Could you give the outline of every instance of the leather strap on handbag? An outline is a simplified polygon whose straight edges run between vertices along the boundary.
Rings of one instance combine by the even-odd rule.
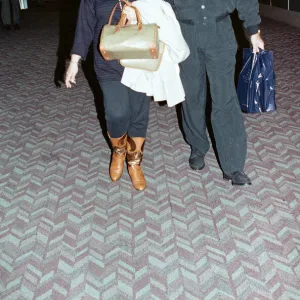
[[[121,0],[119,0],[119,5],[122,13],[120,19],[118,23],[118,25],[122,26],[121,27],[126,25],[127,21],[127,16],[124,12],[123,14],[123,8]]]
[[[119,0],[119,5],[122,12],[123,9],[122,4],[120,0]]]

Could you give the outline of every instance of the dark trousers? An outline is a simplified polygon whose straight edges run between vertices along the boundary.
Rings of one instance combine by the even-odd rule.
[[[0,7],[2,3],[1,12],[1,16],[3,24],[4,25],[11,25],[11,9],[10,5],[11,3],[12,9],[13,24],[19,24],[20,22],[20,5],[18,0],[0,0]]]
[[[246,155],[246,134],[243,121],[243,117],[239,105],[234,82],[236,45],[235,37],[229,17],[220,23],[210,24],[196,23],[193,21],[182,22],[182,32],[190,48],[191,52],[190,56],[181,65],[181,77],[186,95],[186,99],[183,103],[182,107],[183,121],[183,126],[186,138],[191,147],[198,149],[199,152],[205,155],[209,149],[209,142],[206,131],[206,119],[205,115],[207,96],[207,89],[206,74],[208,75],[212,100],[212,113],[211,120],[218,154],[223,172],[228,173],[236,171],[243,171]]]
[[[148,125],[149,113],[150,97],[146,96],[146,94],[134,91],[124,85],[119,81],[112,81],[108,82],[99,82],[103,93],[104,100],[105,116],[107,127],[109,133],[112,138],[119,138],[127,132],[130,137],[145,137]]]

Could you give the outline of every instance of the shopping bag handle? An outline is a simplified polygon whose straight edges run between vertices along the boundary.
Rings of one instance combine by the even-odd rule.
[[[253,53],[255,52],[251,52],[256,55],[257,55],[265,53],[267,50],[260,48],[259,47],[259,52]]]
[[[132,3],[126,0],[119,0],[119,1],[114,7],[111,13],[109,20],[108,25],[111,25],[112,19],[114,15],[115,11],[117,7],[120,3],[121,2],[123,2],[128,6],[134,9],[136,15],[137,21],[138,31],[142,30],[142,19],[139,11],[136,7],[132,5]],[[119,30],[122,25],[122,24],[119,23],[116,27],[116,31],[120,31]]]

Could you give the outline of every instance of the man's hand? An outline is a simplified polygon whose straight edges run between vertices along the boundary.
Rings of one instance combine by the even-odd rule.
[[[258,34],[251,35],[251,41],[253,48],[253,53],[257,53],[259,52],[259,48],[264,50],[264,42],[260,35],[260,33],[256,33]]]

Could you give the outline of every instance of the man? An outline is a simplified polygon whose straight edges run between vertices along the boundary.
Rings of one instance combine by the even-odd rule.
[[[20,22],[19,12],[20,8],[19,0],[0,0],[1,4],[1,16],[4,30],[10,30],[11,28],[11,17],[10,2],[12,6],[13,25],[15,30],[20,30],[19,22]]]
[[[236,62],[235,58],[237,47],[230,17],[230,13],[237,9],[240,19],[244,21],[244,25],[251,39],[254,53],[264,48],[264,43],[259,33],[259,25],[261,20],[258,13],[258,0],[167,0],[172,6],[181,25],[182,32],[191,50],[191,54],[181,65],[181,77],[186,95],[186,99],[182,106],[183,126],[187,141],[191,146],[191,154],[189,161],[191,169],[202,170],[205,165],[204,157],[210,147],[206,131],[206,121],[205,114],[207,85],[206,80],[206,72],[209,79],[212,102],[212,114],[211,118],[213,130],[224,179],[229,180],[234,185],[250,185],[251,181],[243,171],[246,157],[247,143],[243,118],[238,101],[234,81],[235,66]]]

